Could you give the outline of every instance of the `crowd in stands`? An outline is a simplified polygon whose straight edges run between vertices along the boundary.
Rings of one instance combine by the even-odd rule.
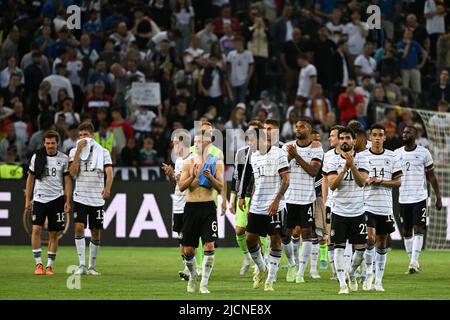
[[[183,128],[191,131],[195,120],[209,120],[218,130],[245,129],[250,120],[274,119],[280,122],[281,141],[294,139],[296,119],[308,116],[325,139],[330,126],[356,119],[366,129],[377,120],[374,114],[378,105],[386,105],[447,111],[450,98],[449,72],[450,66],[450,12],[442,0],[403,1],[397,0],[259,0],[62,0],[0,1],[0,162],[28,163],[31,156],[42,144],[43,132],[54,128],[61,136],[59,149],[67,154],[77,143],[77,127],[82,121],[91,120],[97,129],[96,139],[111,152],[114,164],[126,166],[158,165],[170,159],[170,140],[173,130]],[[421,126],[415,113],[397,108],[385,112],[383,122],[389,134],[387,144],[391,149],[401,145],[400,133],[406,123]],[[131,87],[134,82],[158,82],[161,89],[161,104],[153,106],[136,105],[132,97]],[[368,16],[365,9],[372,4],[379,5],[381,12],[381,29],[373,29],[366,23]],[[70,29],[67,24],[68,14],[65,8],[74,4],[81,8],[81,29]],[[426,131],[422,128],[422,142],[426,145]]]

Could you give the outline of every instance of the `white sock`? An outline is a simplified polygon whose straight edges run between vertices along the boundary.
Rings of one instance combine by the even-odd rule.
[[[410,260],[411,260],[412,255],[413,241],[413,237],[408,238],[404,237],[404,243],[406,252]]]
[[[312,245],[311,239],[304,239],[302,243],[302,248],[300,257],[299,262],[299,269],[297,273],[298,276],[304,276],[304,273],[311,253]]]
[[[347,286],[346,285],[345,278],[345,270],[344,253],[345,249],[341,248],[335,248],[334,251],[334,262],[337,276],[341,287]]]
[[[267,282],[271,283],[275,280],[276,276],[279,266],[280,260],[281,262],[282,251],[280,250],[273,250],[272,248],[269,258],[268,270],[269,269],[268,275]]]
[[[381,284],[382,282],[383,277],[386,263],[387,259],[387,252],[386,248],[377,248],[376,251],[375,259],[376,263],[376,268],[375,283],[377,284]]]
[[[351,278],[354,278],[355,273],[358,268],[361,264],[363,260],[364,256],[365,249],[356,249],[353,256],[351,269],[349,274]]]
[[[85,240],[84,236],[75,236],[75,241],[77,252],[79,259],[79,264],[80,266],[84,266],[86,265],[85,258],[85,246],[86,248]]]
[[[202,287],[206,287],[208,283],[209,278],[213,268],[215,257],[214,250],[210,251],[204,251],[204,256],[202,266],[202,278],[200,286]]]
[[[317,267],[319,256],[319,248],[320,250],[319,244],[319,240],[317,239],[313,239],[312,243],[311,256],[311,262],[310,273],[317,273]]]
[[[185,259],[187,269],[188,268],[190,276],[190,278],[193,278],[197,276],[196,268],[195,263],[195,255],[190,256],[186,256],[185,254]]]
[[[373,268],[374,256],[375,250],[373,245],[367,247],[364,255],[364,259],[366,268],[366,274],[368,275],[373,274]]]
[[[330,245],[328,247],[328,258],[332,271],[333,276],[335,273],[336,275],[335,261],[334,256],[335,258],[334,246]]]
[[[418,263],[419,261],[419,257],[422,249],[423,243],[423,235],[421,234],[415,234],[413,238],[413,244],[412,249],[411,262],[415,262]]]
[[[294,262],[296,266],[297,268],[299,264],[299,254],[300,238],[298,237],[292,237],[292,241],[293,251]]]
[[[92,240],[91,238],[90,245],[90,250],[89,265],[89,269],[93,269],[95,268],[96,260],[98,252],[100,242],[97,240]]]
[[[48,258],[47,267],[52,267],[54,262],[56,258],[56,253],[52,252],[49,251],[48,254]]]
[[[250,265],[252,261],[252,258],[250,253],[248,252],[247,251],[244,255],[244,260],[245,264],[246,264]]]
[[[249,252],[252,258],[252,259],[258,267],[259,271],[260,272],[264,272],[265,268],[266,268],[266,264],[262,255],[260,245],[259,247],[259,243],[257,246],[251,249],[249,249]]]
[[[38,264],[42,264],[41,252],[41,248],[37,248],[39,249],[32,249],[33,255],[35,260],[35,264],[38,265]]]
[[[295,263],[293,252],[293,246],[292,241],[289,241],[287,244],[283,243],[282,244],[283,249],[286,255],[286,257],[290,266],[294,265]]]
[[[352,262],[353,249],[353,245],[351,244],[347,241],[344,253],[344,258],[345,268],[346,272],[349,272],[351,268]]]

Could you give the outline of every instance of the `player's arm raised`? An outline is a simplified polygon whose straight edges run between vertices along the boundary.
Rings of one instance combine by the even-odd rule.
[[[78,174],[78,172],[80,164],[80,157],[81,151],[86,144],[87,144],[87,140],[85,139],[83,139],[78,142],[77,147],[73,160],[70,165],[69,168],[69,172],[72,177],[76,177]]]

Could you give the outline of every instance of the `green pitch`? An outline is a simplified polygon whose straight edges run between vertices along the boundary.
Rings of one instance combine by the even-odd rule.
[[[385,292],[365,292],[361,290],[346,296],[337,295],[338,287],[337,282],[329,280],[330,270],[320,270],[322,279],[315,280],[305,277],[306,284],[285,283],[286,270],[280,269],[274,292],[266,293],[262,288],[255,290],[251,288],[251,268],[248,275],[244,277],[239,276],[242,259],[242,255],[238,248],[217,248],[216,261],[209,284],[210,295],[186,294],[186,282],[178,279],[178,270],[182,270],[180,257],[176,248],[100,247],[97,268],[103,274],[99,277],[81,276],[81,290],[69,290],[66,284],[70,275],[65,273],[68,266],[77,264],[76,247],[61,247],[58,252],[53,277],[33,275],[34,261],[30,247],[18,246],[0,246],[0,299],[149,299],[223,299],[227,300],[246,299],[411,299],[450,299],[450,251],[423,251],[420,258],[423,273],[411,275],[404,274],[408,264],[406,253],[400,250],[389,251],[384,283]],[[43,250],[44,267],[46,262],[46,250]],[[283,257],[282,264],[286,263]]]

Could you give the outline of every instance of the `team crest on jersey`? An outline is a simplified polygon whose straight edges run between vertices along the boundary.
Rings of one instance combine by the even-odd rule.
[[[335,230],[333,229],[331,229],[330,234],[332,236],[336,235],[335,234]]]
[[[184,233],[180,232],[178,237],[181,241],[183,238],[183,234]]]
[[[77,212],[74,212],[74,217],[76,220],[77,216]]]
[[[385,164],[386,166],[390,166],[391,163],[389,159],[385,159]]]
[[[56,165],[58,166],[62,166],[62,162],[59,160],[58,159]]]
[[[35,221],[36,219],[36,215],[32,215],[32,221]]]

